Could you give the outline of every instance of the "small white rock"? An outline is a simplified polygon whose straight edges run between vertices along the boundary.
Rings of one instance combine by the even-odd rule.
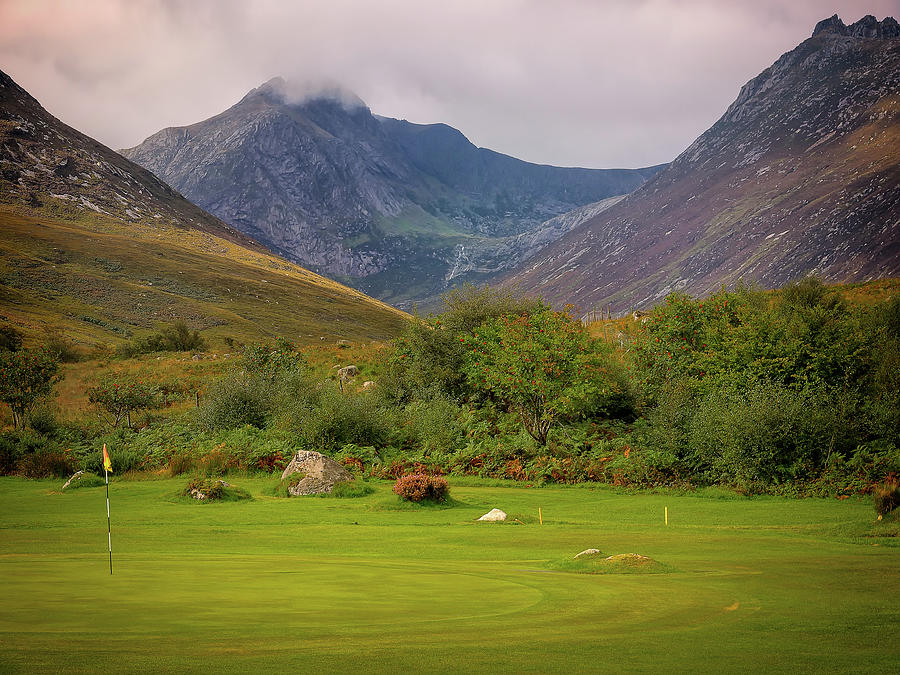
[[[586,556],[592,556],[600,554],[602,552],[598,549],[594,548],[589,548],[575,555],[573,559],[578,559],[579,557]]]
[[[478,519],[480,521],[505,521],[508,515],[500,509],[494,508],[489,512],[485,514]]]

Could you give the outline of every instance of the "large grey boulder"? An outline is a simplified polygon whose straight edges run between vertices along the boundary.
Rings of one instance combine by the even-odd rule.
[[[336,483],[355,480],[353,476],[347,469],[337,462],[315,451],[298,451],[282,474],[283,479],[299,472],[305,476],[295,485],[288,488],[289,493],[294,496],[306,495],[322,493],[330,493]]]

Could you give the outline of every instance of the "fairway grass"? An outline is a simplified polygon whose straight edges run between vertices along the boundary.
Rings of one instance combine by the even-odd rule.
[[[253,501],[201,504],[176,498],[185,480],[115,481],[110,487],[114,574],[109,576],[104,488],[58,492],[62,482],[0,478],[0,672],[270,672],[298,669],[315,672],[752,672],[893,672],[900,659],[900,539],[890,525],[875,524],[871,501],[748,499],[619,492],[597,487],[507,487],[451,486],[454,508],[413,508],[400,506],[387,483],[374,483],[375,493],[355,499],[271,498],[272,478],[227,479],[252,493]],[[588,547],[608,555],[638,552],[666,567],[664,574],[585,574],[552,569]],[[493,507],[526,517],[525,523],[475,523],[475,519]]]

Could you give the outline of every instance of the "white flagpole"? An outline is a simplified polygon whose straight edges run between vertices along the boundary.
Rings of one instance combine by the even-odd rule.
[[[106,501],[107,509],[108,531],[109,560],[110,572],[111,576],[113,573],[112,559],[111,550],[111,531],[110,518],[109,495],[109,490],[108,471],[106,467],[106,463],[104,460],[104,468],[106,484]],[[106,450],[106,446],[104,443],[104,451]]]

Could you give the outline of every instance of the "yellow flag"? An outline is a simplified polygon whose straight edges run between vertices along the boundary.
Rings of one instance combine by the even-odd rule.
[[[103,466],[104,470],[108,472],[112,472],[111,461],[107,449],[106,444],[104,444],[103,449]]]

